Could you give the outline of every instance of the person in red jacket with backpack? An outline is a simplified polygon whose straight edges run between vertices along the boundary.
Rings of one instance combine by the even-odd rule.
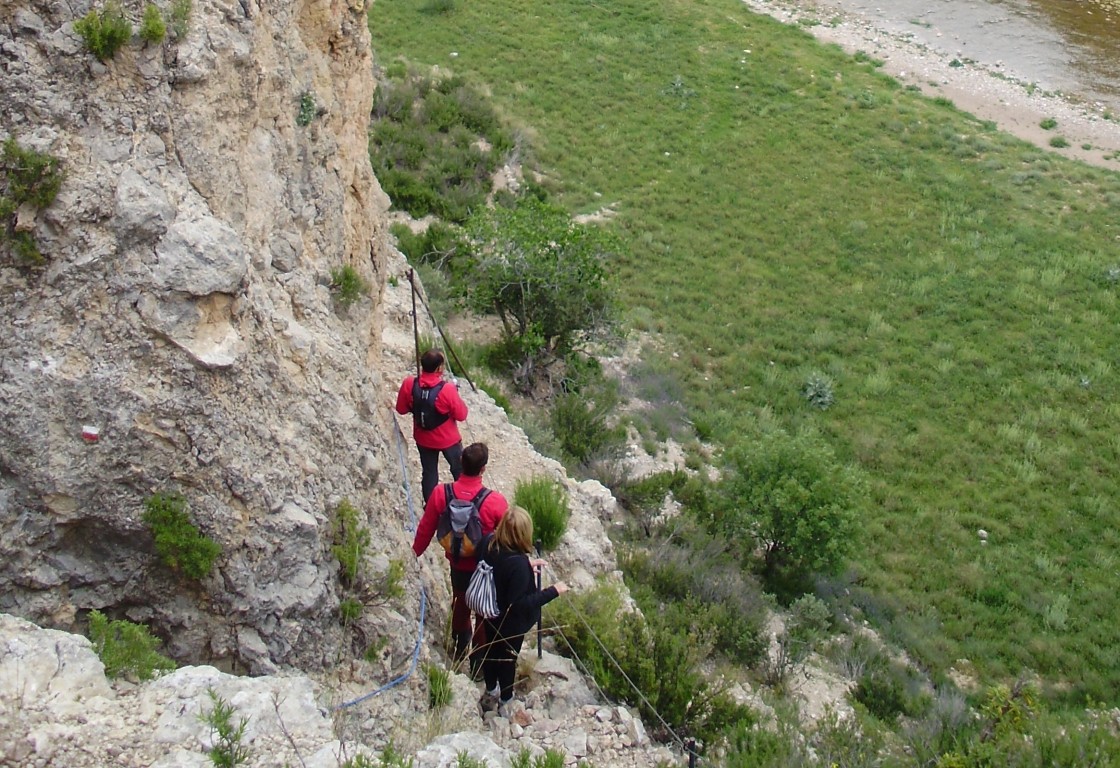
[[[401,415],[413,413],[414,437],[418,448],[422,470],[422,493],[425,503],[438,483],[438,463],[441,452],[447,461],[453,478],[458,480],[461,470],[462,441],[457,423],[465,421],[468,415],[467,407],[461,398],[456,383],[443,380],[445,358],[439,350],[429,349],[421,357],[419,378],[410,375],[404,379],[398,393],[395,409]]]
[[[454,483],[436,486],[427,501],[423,515],[418,525],[412,548],[418,558],[424,553],[441,525],[441,518],[449,514],[449,491],[454,498],[466,500],[479,499],[477,516],[480,524],[479,539],[492,533],[509,508],[508,502],[502,494],[483,487],[482,476],[488,462],[488,447],[483,443],[473,443],[462,451],[462,473]],[[477,672],[482,662],[482,651],[486,642],[486,634],[480,618],[472,629],[472,614],[465,601],[465,594],[478,560],[472,555],[461,554],[457,555],[445,546],[447,558],[449,562],[452,590],[452,631],[455,641],[454,660],[460,661],[467,657],[473,640],[474,652],[470,654],[472,673]]]

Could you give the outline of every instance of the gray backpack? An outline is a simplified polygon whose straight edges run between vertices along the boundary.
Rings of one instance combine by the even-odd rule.
[[[462,557],[473,557],[483,537],[480,516],[480,511],[482,504],[491,491],[484,487],[470,500],[460,499],[455,496],[452,484],[444,484],[446,505],[438,520],[436,537],[447,552],[455,559]]]

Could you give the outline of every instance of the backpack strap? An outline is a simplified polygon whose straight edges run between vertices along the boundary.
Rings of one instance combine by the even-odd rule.
[[[445,509],[449,509],[452,501],[457,498],[454,493],[452,482],[444,484],[445,498],[444,505],[445,503]]]
[[[476,511],[481,515],[481,507],[485,500],[490,495],[491,490],[483,486],[478,493],[472,498],[471,502],[475,507]]]

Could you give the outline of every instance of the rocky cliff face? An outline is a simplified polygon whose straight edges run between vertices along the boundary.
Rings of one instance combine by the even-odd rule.
[[[92,5],[84,0],[7,0],[0,10],[0,138],[61,158],[66,177],[53,205],[20,218],[47,259],[43,268],[26,268],[0,248],[0,610],[65,630],[80,627],[89,608],[150,624],[179,661],[222,662],[259,674],[288,663],[313,668],[333,660],[347,641],[337,619],[337,564],[330,552],[330,512],[343,496],[376,518],[391,505],[388,490],[400,480],[379,393],[384,197],[369,169],[365,134],[373,90],[365,0],[195,0],[186,36],[154,45],[132,40],[104,65],[88,52],[73,25]],[[214,572],[197,584],[160,564],[141,516],[144,499],[155,491],[181,491],[199,528],[224,548]],[[331,300],[330,271],[349,264],[373,287],[372,294],[344,311]],[[125,13],[137,24],[145,3],[124,0]],[[96,443],[82,439],[86,424],[100,430]]]

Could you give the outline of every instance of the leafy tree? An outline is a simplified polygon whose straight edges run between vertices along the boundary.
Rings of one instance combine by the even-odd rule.
[[[713,526],[731,538],[749,539],[763,551],[765,576],[772,586],[786,579],[802,582],[812,573],[828,574],[837,572],[851,548],[858,529],[855,511],[863,496],[863,484],[854,470],[838,463],[828,446],[808,436],[779,433],[765,436],[756,442],[739,446],[730,452],[731,471],[721,485],[720,504],[711,511]]]
[[[613,301],[603,262],[620,251],[620,242],[610,234],[593,226],[577,224],[561,209],[534,198],[522,198],[513,206],[487,209],[475,213],[466,223],[475,267],[464,287],[469,306],[477,312],[497,314],[502,323],[504,340],[516,347],[520,364],[530,364],[538,357],[560,354],[569,349],[578,332],[595,330],[606,324]]]

